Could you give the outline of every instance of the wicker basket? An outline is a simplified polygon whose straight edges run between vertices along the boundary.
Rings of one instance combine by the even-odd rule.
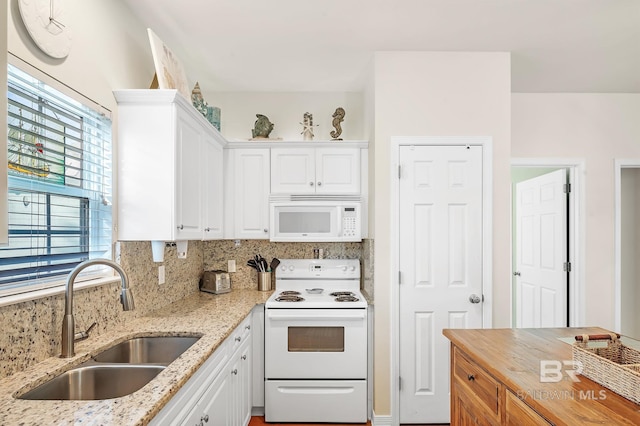
[[[580,374],[624,397],[640,405],[640,351],[626,346],[619,339],[620,335],[613,334],[607,335],[588,335],[576,336],[576,341],[573,345],[573,360],[582,363],[582,370]],[[604,340],[608,343],[603,347],[590,345],[589,342],[600,341]]]

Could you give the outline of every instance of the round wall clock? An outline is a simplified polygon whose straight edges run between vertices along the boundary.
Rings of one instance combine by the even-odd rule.
[[[66,25],[62,22],[61,14],[62,14],[61,0],[18,0],[20,14],[26,28],[30,36],[38,47],[46,54],[54,58],[64,58],[69,54],[72,42],[72,38],[69,30]]]

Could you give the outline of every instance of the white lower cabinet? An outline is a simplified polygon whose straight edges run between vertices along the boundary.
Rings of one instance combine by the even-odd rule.
[[[248,425],[251,415],[252,378],[251,373],[251,316],[248,316],[231,334],[215,352],[169,402],[149,424],[153,425],[244,426]]]

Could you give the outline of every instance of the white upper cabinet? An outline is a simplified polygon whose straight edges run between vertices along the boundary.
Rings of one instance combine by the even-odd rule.
[[[225,190],[225,212],[226,222],[225,237],[235,239],[269,239],[269,193],[270,171],[270,150],[266,148],[242,148],[240,149],[228,149],[225,158],[227,164]]]
[[[123,240],[156,240],[167,241],[221,238],[223,228],[222,149],[227,143],[217,130],[184,98],[174,90],[124,90],[114,92],[118,105],[118,239]]]
[[[359,194],[361,190],[360,148],[334,147],[310,148],[271,148],[271,194]]]

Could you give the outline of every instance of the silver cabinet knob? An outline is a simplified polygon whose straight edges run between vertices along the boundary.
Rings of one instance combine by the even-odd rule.
[[[317,186],[321,186],[322,184],[322,182],[317,182]]]
[[[241,359],[244,360],[248,359],[247,358],[247,355],[242,355]]]
[[[263,229],[263,231],[264,233],[268,233],[268,229],[264,228],[266,229]]]
[[[210,232],[211,228],[208,227],[203,230],[206,232]]]
[[[241,337],[239,336],[235,338],[235,341],[240,342],[241,341]]]
[[[232,374],[237,375],[238,372],[237,369],[235,369],[231,371]]]
[[[518,271],[516,271],[512,273],[514,274],[512,275],[517,276],[521,276],[521,273]]]
[[[474,304],[480,303],[482,299],[481,298],[481,297],[475,294],[471,294],[469,297],[469,301]]]
[[[184,224],[183,226],[182,224],[178,226],[179,231],[180,230],[183,230],[184,228]]]
[[[248,330],[252,327],[250,325],[246,325],[245,328],[246,329]]]

